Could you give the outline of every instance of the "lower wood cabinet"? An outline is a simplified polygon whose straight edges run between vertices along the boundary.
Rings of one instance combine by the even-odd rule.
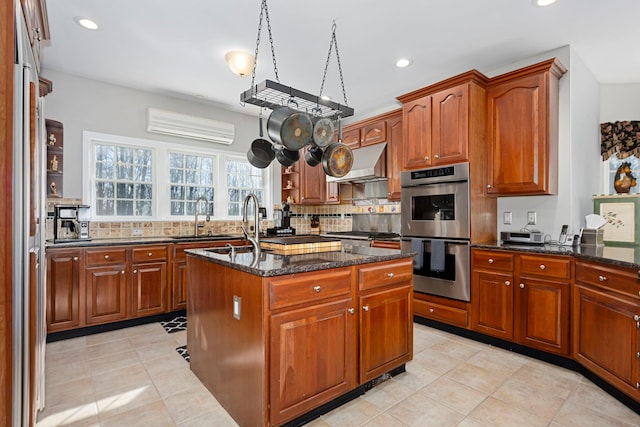
[[[132,265],[132,302],[131,306],[132,310],[131,315],[135,317],[139,317],[163,313],[167,310],[167,262],[136,264]]]
[[[98,324],[123,320],[127,317],[127,285],[126,264],[117,264],[108,266],[88,267],[85,270],[85,280],[84,284],[86,291],[86,300],[85,304],[86,316],[86,325]]]
[[[46,275],[47,299],[46,314],[48,331],[53,332],[72,328],[80,326],[81,276],[81,270],[83,251],[78,249],[60,250],[47,254],[46,261],[47,270]]]
[[[638,293],[638,272],[632,269],[616,268],[592,262],[576,262],[576,282],[573,295],[573,356],[579,363],[640,403],[640,299]]]
[[[472,255],[472,306],[471,327],[478,332],[519,343],[537,349],[565,356],[570,355],[570,290],[572,278],[572,257],[517,253],[502,251],[490,251],[474,249]]]
[[[353,309],[353,302],[350,296],[338,301],[324,302],[272,315],[270,319],[270,413],[271,425],[278,425],[305,413],[353,389],[356,384],[355,358],[356,354],[355,325],[355,315],[349,312]]]

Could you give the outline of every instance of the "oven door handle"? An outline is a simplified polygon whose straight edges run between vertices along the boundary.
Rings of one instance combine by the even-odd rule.
[[[424,242],[429,242],[433,240],[443,240],[446,244],[463,245],[470,246],[470,242],[468,241],[450,240],[446,239],[434,238],[425,238],[415,237],[413,238],[402,238],[402,241],[409,242],[414,239],[422,240]]]

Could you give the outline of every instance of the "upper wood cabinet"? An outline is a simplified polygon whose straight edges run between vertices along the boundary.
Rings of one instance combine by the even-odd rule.
[[[559,81],[566,70],[557,60],[553,59],[492,78],[487,88],[487,172],[486,193],[490,195],[503,196],[549,194],[557,194]]]
[[[396,98],[403,103],[403,126],[404,130],[403,153],[403,170],[464,162],[470,159],[470,146],[484,146],[484,136],[485,86],[488,78],[473,69],[466,73]]]
[[[50,39],[50,33],[48,19],[47,9],[45,0],[21,0],[22,9],[24,15],[30,42],[38,71],[40,68],[41,47],[42,41]]]
[[[373,120],[375,121],[367,120],[363,122],[355,123],[345,127],[342,134],[342,142],[346,145],[353,149],[384,142],[386,141],[387,135],[386,121],[382,118],[377,118]]]
[[[302,158],[298,161],[300,172],[300,204],[308,204],[313,205],[325,203],[326,188],[327,190],[326,179],[326,175],[322,165],[311,166],[307,164],[305,160]]]
[[[402,110],[398,109],[391,117],[386,120],[387,135],[386,158],[386,166],[388,181],[388,200],[400,201],[400,192],[401,188],[400,179],[400,173],[402,169],[403,135],[403,129]]]

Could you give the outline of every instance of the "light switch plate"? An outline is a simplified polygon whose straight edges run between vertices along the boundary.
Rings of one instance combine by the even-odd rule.
[[[528,212],[527,213],[527,225],[536,225],[537,221],[537,216],[536,211],[530,211]]]
[[[503,212],[503,224],[508,225],[512,224],[512,212]]]
[[[233,317],[238,320],[242,319],[241,318],[241,297],[233,295]]]

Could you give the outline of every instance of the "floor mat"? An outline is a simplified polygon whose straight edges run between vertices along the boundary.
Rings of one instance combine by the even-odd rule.
[[[190,362],[190,357],[187,351],[187,346],[185,345],[183,346],[177,347],[176,350],[189,364]]]
[[[171,320],[160,322],[162,327],[164,328],[167,333],[172,333],[186,330],[187,324],[187,318],[184,316],[179,316]]]

